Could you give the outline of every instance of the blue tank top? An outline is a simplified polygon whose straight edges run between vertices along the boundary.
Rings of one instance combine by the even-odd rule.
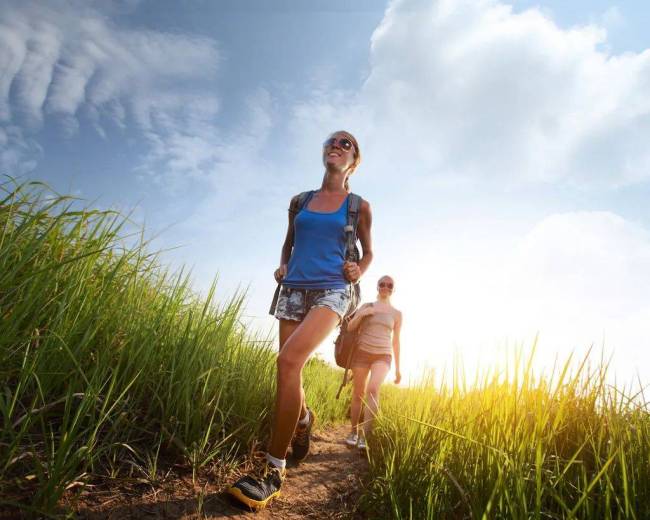
[[[325,213],[312,211],[307,208],[309,200],[294,218],[294,247],[288,265],[288,272],[282,282],[284,286],[307,289],[337,289],[346,288],[349,284],[343,274],[343,265],[345,261],[345,254],[346,242],[344,228],[347,224],[348,202],[349,197],[345,198],[339,209],[333,212]]]

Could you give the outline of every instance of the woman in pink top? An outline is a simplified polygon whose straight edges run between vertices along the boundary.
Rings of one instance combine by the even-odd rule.
[[[394,280],[389,276],[384,276],[379,279],[377,287],[378,293],[376,302],[362,305],[348,324],[348,330],[354,330],[360,326],[358,347],[352,362],[353,382],[353,390],[351,408],[351,433],[346,439],[346,443],[351,446],[357,446],[361,449],[366,449],[366,439],[370,434],[379,404],[379,389],[390,369],[393,356],[395,361],[395,385],[401,381],[400,364],[400,333],[402,322],[402,313],[393,307],[390,300],[394,289]],[[359,425],[362,409],[364,419],[362,436],[359,436]]]

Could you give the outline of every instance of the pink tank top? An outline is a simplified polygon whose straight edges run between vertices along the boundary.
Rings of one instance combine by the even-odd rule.
[[[396,316],[397,312],[395,310],[391,311],[378,311],[374,314],[365,318],[361,324],[359,336],[359,349],[372,354],[385,354],[392,355],[392,335],[395,324]]]

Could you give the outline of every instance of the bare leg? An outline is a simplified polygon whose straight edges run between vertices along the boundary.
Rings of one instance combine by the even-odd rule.
[[[296,329],[298,328],[301,322],[291,320],[287,320],[281,319],[279,322],[279,344],[280,342],[279,350],[281,351],[283,346]],[[307,413],[307,410],[304,390],[301,384],[301,409],[299,417],[300,419],[304,418]]]
[[[364,410],[364,433],[367,438],[371,433],[375,417],[377,413],[379,405],[379,389],[390,369],[389,365],[384,362],[374,362],[370,369],[370,379],[367,387],[366,400],[366,406]]]
[[[339,317],[333,310],[323,307],[315,307],[310,310],[305,318],[290,336],[283,345],[277,360],[278,371],[275,413],[273,420],[272,436],[269,448],[269,453],[276,458],[284,459],[300,414],[301,405],[302,369],[309,356],[334,328],[339,321]]]
[[[362,407],[362,402],[366,389],[366,384],[370,368],[352,368],[353,376],[353,380],[352,378],[353,385],[351,405],[351,432],[355,434],[358,433],[358,428]]]

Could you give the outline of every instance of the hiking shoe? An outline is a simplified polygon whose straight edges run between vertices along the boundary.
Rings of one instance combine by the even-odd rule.
[[[357,446],[359,449],[360,450],[364,450],[364,452],[367,448],[366,441],[364,437],[359,437],[358,441]]]
[[[265,461],[259,464],[258,468],[249,474],[242,477],[226,491],[226,492],[242,503],[253,509],[259,509],[263,508],[274,498],[280,495],[280,490],[284,477],[284,471]]]
[[[296,427],[293,438],[291,442],[292,452],[292,457],[295,461],[299,462],[305,459],[309,453],[310,445],[310,436],[312,427],[315,421],[315,416],[314,411],[308,408],[310,418],[307,425],[298,424]]]
[[[359,436],[355,433],[351,433],[345,440],[345,442],[348,446],[352,447],[356,446],[359,440]]]

